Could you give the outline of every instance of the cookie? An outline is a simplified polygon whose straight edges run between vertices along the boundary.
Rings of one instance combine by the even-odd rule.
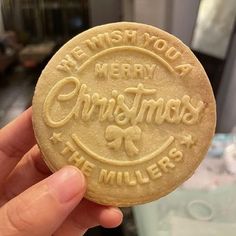
[[[216,114],[215,102],[211,86],[203,68],[190,49],[175,37],[157,28],[143,24],[122,22],[99,26],[88,30],[78,35],[65,44],[52,58],[42,72],[36,87],[33,102],[33,124],[36,138],[45,160],[51,170],[55,171],[66,165],[73,165],[79,168],[84,174],[87,180],[87,187],[86,198],[99,204],[118,206],[128,206],[148,202],[159,198],[169,193],[191,176],[206,154],[215,130]]]

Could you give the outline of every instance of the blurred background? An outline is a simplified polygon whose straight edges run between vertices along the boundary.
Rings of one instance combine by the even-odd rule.
[[[235,235],[236,229],[236,205],[235,201],[236,193],[236,51],[236,28],[235,24],[236,8],[236,0],[56,0],[0,0],[0,128],[6,124],[31,105],[34,88],[41,71],[51,57],[64,43],[77,34],[91,27],[102,24],[120,21],[132,21],[146,23],[158,27],[175,35],[191,48],[204,67],[212,85],[217,102],[218,117],[216,134],[211,148],[205,160],[194,176],[175,192],[158,201],[138,207],[124,209],[124,222],[118,229],[108,230],[99,227],[90,231],[85,235],[164,236],[210,236]]]

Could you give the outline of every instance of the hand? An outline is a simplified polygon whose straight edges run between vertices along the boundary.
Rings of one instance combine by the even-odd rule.
[[[42,159],[33,134],[31,116],[31,109],[27,109],[19,118],[0,130],[0,223],[0,236],[75,236],[83,235],[87,229],[99,225],[106,227],[116,227],[122,222],[122,213],[118,208],[102,206],[83,199],[86,187],[84,177],[78,169],[72,166],[65,167],[53,174],[49,170],[44,163]]]

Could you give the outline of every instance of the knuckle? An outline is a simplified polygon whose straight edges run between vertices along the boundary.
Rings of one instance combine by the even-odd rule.
[[[22,153],[24,153],[24,151],[22,147],[24,145],[18,145],[20,146],[16,145],[14,146],[4,147],[4,146],[0,144],[0,156],[8,157],[9,159],[13,159],[18,157],[18,158],[22,156]]]
[[[27,203],[22,199],[18,196],[15,200],[18,202],[13,206],[11,205],[10,207],[7,203],[5,206],[5,214],[7,226],[8,230],[13,233],[24,233],[23,235],[28,232],[31,227],[32,222],[31,221],[32,217],[30,217],[30,209],[26,207],[27,205]]]

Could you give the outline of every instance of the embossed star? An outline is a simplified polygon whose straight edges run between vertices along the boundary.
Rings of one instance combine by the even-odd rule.
[[[50,142],[51,140],[53,144],[57,144],[58,142],[62,142],[62,138],[61,137],[62,133],[58,133],[54,132],[53,133],[52,137],[50,137]]]
[[[181,144],[186,146],[187,148],[191,148],[195,143],[192,137],[192,135],[188,135],[190,134],[183,136],[181,143]]]

